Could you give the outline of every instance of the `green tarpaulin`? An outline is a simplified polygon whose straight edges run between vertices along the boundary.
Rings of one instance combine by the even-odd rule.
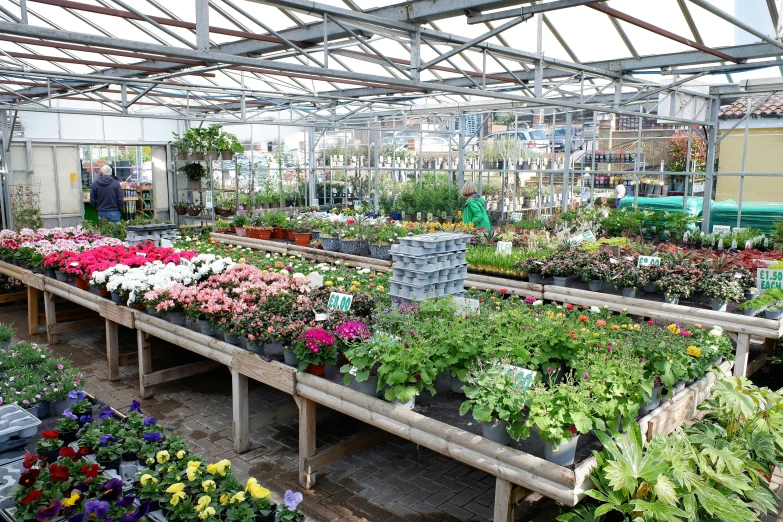
[[[643,209],[656,211],[683,212],[683,196],[669,196],[667,197],[638,197],[638,208]],[[687,214],[693,216],[700,216],[702,213],[702,206],[703,198],[699,197],[688,197],[686,208]],[[627,196],[620,201],[620,208],[632,208],[635,202],[634,196]]]
[[[744,201],[742,205],[741,222],[740,227],[759,229],[766,234],[770,233],[774,222],[783,218],[783,203],[777,202],[766,202]],[[710,216],[710,231],[713,225],[719,225],[736,227],[739,208],[738,202],[733,200],[727,200],[719,202],[712,202]]]

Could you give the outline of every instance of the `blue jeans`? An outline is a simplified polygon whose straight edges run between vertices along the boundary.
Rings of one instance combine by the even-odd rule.
[[[119,210],[103,211],[98,210],[98,215],[99,219],[104,219],[109,221],[112,223],[118,223],[121,218],[121,214]]]

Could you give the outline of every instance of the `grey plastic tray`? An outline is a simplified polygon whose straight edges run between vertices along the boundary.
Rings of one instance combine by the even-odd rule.
[[[24,437],[30,437],[37,433],[41,420],[36,417],[17,405],[0,406],[0,442],[4,442],[15,436]]]

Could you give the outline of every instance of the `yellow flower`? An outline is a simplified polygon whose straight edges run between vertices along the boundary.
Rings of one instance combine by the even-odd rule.
[[[147,486],[150,482],[154,484],[158,482],[158,479],[149,474],[143,474],[140,479],[140,482],[142,486]]]
[[[221,504],[226,504],[230,499],[231,498],[229,493],[223,493],[219,498],[220,505]]]
[[[676,324],[671,324],[666,328],[674,335],[679,335],[680,333],[680,328],[677,327]]]
[[[331,281],[327,281],[323,283],[325,284],[324,285],[328,287],[331,287],[335,284]]]
[[[629,327],[625,324],[622,324],[621,327],[622,329],[626,329]]]
[[[610,326],[610,330],[611,329],[615,331],[619,330],[620,329],[618,325],[614,324]]]
[[[688,346],[686,349],[686,354],[687,354],[694,357],[700,357],[701,353],[701,351],[698,347],[694,346]]]
[[[186,474],[189,481],[194,481],[197,476],[201,462],[195,461],[189,461],[187,465]]]
[[[246,262],[246,258],[242,257],[244,258],[240,258],[238,261],[239,264],[245,264]]]
[[[703,326],[697,323],[692,326],[697,329],[701,329],[702,327]]]
[[[79,490],[72,490],[70,497],[64,499],[62,503],[63,507],[67,508],[75,506],[81,497]]]
[[[212,500],[210,496],[206,495],[204,495],[198,498],[197,504],[194,509],[198,512],[204,511],[203,510],[208,507]]]
[[[361,283],[358,281],[352,281],[352,285],[356,286],[360,286]]]
[[[239,502],[243,502],[246,500],[244,492],[239,492],[235,493],[233,497],[231,499],[231,503]]]
[[[150,465],[154,464],[155,460],[154,458],[150,457],[146,459],[146,464],[149,465]]]
[[[156,459],[159,464],[163,464],[169,460],[170,458],[170,454],[165,450],[158,452],[156,456]]]
[[[383,292],[384,291],[384,287],[382,286],[378,286],[377,289],[379,292]]]
[[[260,486],[255,478],[250,477],[247,482],[245,491],[249,491],[252,497],[257,499],[266,498],[270,496],[270,491],[264,487]]]
[[[167,472],[170,473],[174,472],[175,468],[173,466],[170,466],[167,468]]]
[[[185,495],[183,491],[185,485],[182,483],[176,483],[166,489],[166,492],[172,495],[170,502],[171,505],[176,506],[180,500],[185,500]]]
[[[186,452],[183,450],[179,450],[176,455],[178,459],[182,459],[186,456]]]
[[[265,269],[261,271],[263,273],[261,274],[265,274],[269,273],[269,271]]]
[[[579,330],[582,332],[586,332],[587,330],[588,329],[584,327]]]
[[[564,316],[564,314],[562,313],[557,313],[556,318],[558,319],[562,319]]]
[[[215,515],[216,512],[214,508],[210,507],[208,507],[198,515],[199,519],[204,520],[210,517]]]
[[[230,468],[230,460],[225,459],[213,464],[207,465],[207,472],[213,475],[218,474],[224,477],[226,474],[226,468]]]
[[[203,490],[208,493],[214,491],[216,488],[216,484],[214,481],[210,480],[206,480],[201,483]]]

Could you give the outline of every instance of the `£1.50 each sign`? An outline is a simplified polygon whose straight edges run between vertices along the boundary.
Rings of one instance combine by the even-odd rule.
[[[783,270],[781,269],[757,268],[757,274],[756,283],[758,290],[762,293],[771,288],[783,288]]]

